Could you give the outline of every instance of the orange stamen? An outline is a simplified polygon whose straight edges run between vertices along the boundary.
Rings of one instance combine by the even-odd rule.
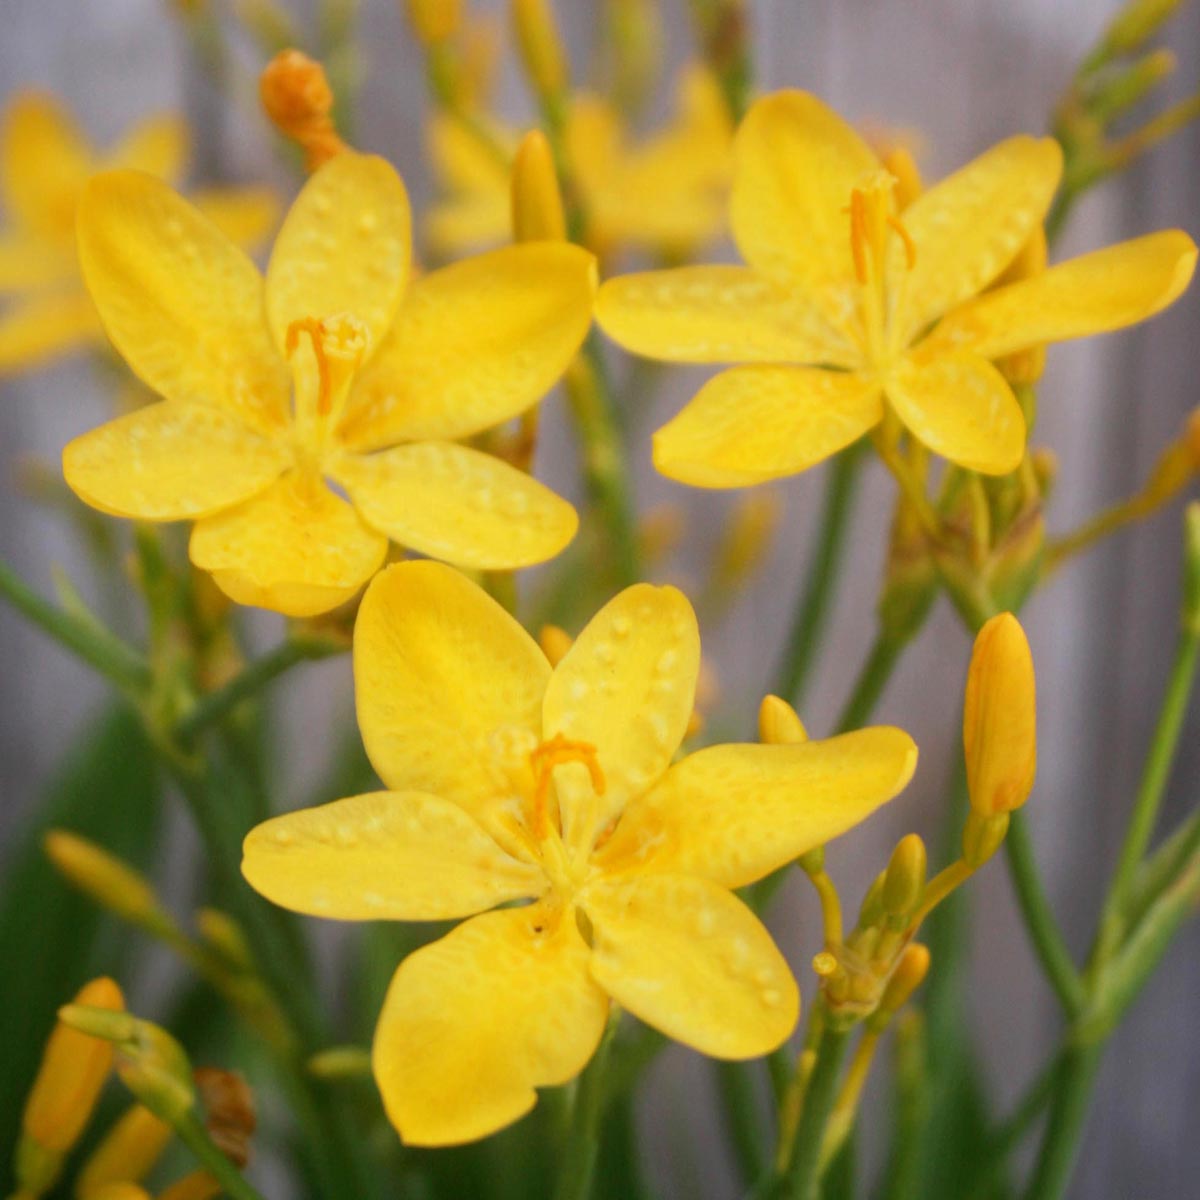
[[[554,767],[573,762],[580,762],[587,768],[592,788],[597,796],[603,796],[606,786],[606,780],[597,758],[597,748],[590,743],[569,740],[560,732],[552,738],[538,745],[529,755],[535,779],[533,802],[533,833],[538,840],[544,839],[550,832],[548,807],[549,789]]]
[[[858,188],[851,191],[849,210],[851,229],[851,245],[856,277],[860,284],[866,284],[868,277],[867,252],[866,203],[864,194]]]
[[[289,358],[296,350],[301,334],[307,333],[311,340],[318,369],[319,383],[318,406],[318,414],[324,416],[330,413],[332,401],[332,385],[330,368],[325,347],[325,330],[322,322],[316,318],[306,317],[292,322],[288,327],[286,339],[286,352]]]

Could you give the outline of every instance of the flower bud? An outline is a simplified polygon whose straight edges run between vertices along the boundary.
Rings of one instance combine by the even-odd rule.
[[[197,1170],[180,1179],[160,1193],[156,1200],[214,1200],[224,1194],[223,1188],[209,1172],[202,1170]]]
[[[568,76],[565,56],[561,40],[548,0],[512,0],[511,13],[515,37],[525,70],[538,96],[544,101],[559,97],[566,89]]]
[[[462,21],[462,0],[407,0],[406,7],[409,22],[417,38],[426,49],[441,44],[453,38],[459,31]]]
[[[1160,27],[1171,18],[1180,5],[1181,0],[1131,0],[1116,14],[1103,36],[1099,50],[1105,59],[1134,51],[1157,32]]]
[[[906,918],[919,905],[925,888],[927,859],[926,848],[921,838],[915,834],[908,834],[898,843],[892,855],[885,874],[880,899],[883,909],[889,916]]]
[[[867,890],[861,905],[857,923],[859,929],[868,929],[880,923],[885,915],[882,900],[882,895],[887,875],[886,870],[878,875]]]
[[[305,151],[307,171],[311,172],[347,148],[335,129],[331,115],[335,99],[322,66],[298,50],[290,49],[279,52],[264,68],[259,81],[260,100],[269,118],[285,136],[295,141]]]
[[[758,729],[760,741],[765,744],[782,745],[791,745],[805,742],[809,739],[806,730],[800,718],[793,707],[780,697],[773,695],[766,695],[761,703],[758,716]]]
[[[336,1046],[312,1055],[308,1060],[306,1065],[309,1072],[318,1078],[331,1080],[367,1076],[371,1073],[371,1052],[362,1046]]]
[[[967,680],[963,720],[963,738],[970,803],[973,811],[984,817],[1010,812],[1025,804],[1036,774],[1036,716],[1034,667],[1028,643],[1018,620],[1010,613],[1002,613],[988,620],[977,635]]]
[[[115,1123],[86,1161],[76,1179],[75,1192],[79,1200],[91,1200],[102,1186],[123,1182],[139,1181],[151,1171],[171,1139],[173,1132],[170,1126],[140,1104],[134,1104]]]
[[[801,870],[809,876],[819,875],[824,871],[825,859],[825,846],[817,846],[799,857],[796,861]]]
[[[243,930],[233,917],[221,910],[206,907],[198,910],[195,916],[195,925],[204,942],[219,954],[226,965],[240,972],[252,973],[256,970],[253,956]]]
[[[60,1021],[48,1039],[39,1071],[24,1108],[22,1141],[31,1141],[44,1150],[59,1156],[71,1148],[84,1128],[112,1064],[113,1052],[111,1046],[97,1042]],[[89,1006],[96,1011],[122,1012],[124,1003],[120,988],[110,979],[101,977],[85,985],[75,997],[75,1004]],[[35,1186],[18,1172],[20,1183],[36,1193],[50,1185]]]
[[[571,648],[574,640],[565,630],[558,626],[550,624],[543,626],[538,636],[539,644],[550,663],[552,667],[557,666]]]
[[[1002,843],[1007,833],[1009,824],[1009,814],[1005,812],[994,815],[984,815],[972,810],[968,815],[963,834],[963,861],[972,870],[976,870],[991,858]]]
[[[548,140],[542,131],[536,129],[528,132],[521,140],[514,159],[511,180],[511,215],[514,241],[566,241],[566,221],[554,157]]]
[[[927,947],[918,943],[910,943],[902,953],[891,975],[879,1004],[879,1012],[889,1017],[902,1008],[926,977],[930,964],[930,953]]]
[[[1183,623],[1188,632],[1200,633],[1200,502],[1194,501],[1187,506],[1184,515],[1184,531],[1185,549]]]

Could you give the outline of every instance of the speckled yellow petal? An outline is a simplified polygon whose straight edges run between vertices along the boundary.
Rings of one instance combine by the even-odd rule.
[[[1197,247],[1189,236],[1179,231],[1162,231],[1089,253],[970,301],[948,314],[921,346],[922,353],[958,346],[986,358],[995,358],[1026,347],[1111,331],[1143,320],[1171,304],[1186,288],[1196,267]]]
[[[561,1085],[576,1076],[594,1053],[607,1019],[609,1000],[588,974],[588,950],[571,918],[558,920],[539,905],[495,912],[476,917],[404,960],[393,978],[376,1029],[372,1057],[375,1076],[388,1117],[406,1144],[433,1146],[457,1144],[487,1136],[520,1118],[535,1105],[537,1087]]]
[[[441,795],[477,816],[514,790],[504,771],[507,748],[523,745],[525,758],[541,735],[541,704],[551,668],[540,648],[512,616],[458,571],[435,562],[408,562],[389,567],[374,580],[364,596],[354,631],[354,672],[358,722],[368,756],[385,784],[396,790],[415,789]]]
[[[19,93],[8,105],[0,132],[0,195],[9,220],[25,228],[69,238],[75,203],[92,165],[92,156],[74,120],[55,97],[37,92]]]
[[[343,440],[358,449],[379,448],[403,440],[461,438],[510,419],[540,400],[560,377],[579,348],[590,325],[596,285],[595,259],[587,252],[570,244],[543,242],[503,248],[438,270],[414,282],[387,339],[356,380],[340,431]]]
[[[244,841],[242,871],[250,886],[273,902],[294,911],[341,920],[437,920],[468,916],[510,901],[532,897],[544,890],[545,877],[538,867],[511,859],[463,809],[448,799],[418,792],[375,792],[272,818],[253,829]]]
[[[860,136],[839,116],[811,94],[798,91],[779,91],[754,103],[735,137],[735,162],[731,215],[735,241],[747,263],[786,282],[800,281],[818,293],[827,287],[853,286],[854,277],[847,209],[851,191],[880,166],[877,158]]]
[[[790,745],[720,745],[699,750],[673,765],[655,789],[631,803],[611,840],[599,851],[598,864],[612,871],[643,870],[700,875],[729,888],[744,886],[847,831],[903,789],[915,770],[918,749],[906,732],[890,727],[874,727],[823,740]]]
[[[170,183],[176,183],[182,175],[189,151],[189,133],[186,123],[180,115],[162,114],[144,120],[132,129],[106,157],[106,166],[112,168],[126,168],[145,172]]]
[[[287,330],[292,321],[350,313],[367,327],[373,348],[379,347],[398,309],[407,282],[411,236],[409,203],[402,180],[383,158],[347,152],[330,159],[308,181],[290,209],[276,240],[267,271],[266,311],[279,351],[286,351]]]
[[[956,351],[920,359],[911,355],[898,362],[886,384],[886,397],[908,429],[936,453],[965,468],[987,474],[1004,474],[1016,469],[1024,453],[1026,433],[1024,417],[1011,388],[993,364],[967,351]]]
[[[815,465],[858,439],[880,420],[883,413],[878,382],[862,376],[818,368],[779,366],[750,366],[731,369],[709,381],[679,415],[653,435],[653,456],[656,469],[669,478],[695,486],[713,488],[742,487],[792,475]]]
[[[292,457],[286,443],[258,435],[229,413],[213,407],[167,401],[150,405],[112,421],[70,442],[63,451],[63,472],[68,485],[89,505],[115,515],[155,521],[198,518],[225,509],[259,493],[287,469]]]
[[[249,251],[254,251],[262,244],[278,224],[281,213],[280,201],[276,194],[268,188],[244,187],[200,189],[192,193],[192,201],[201,212],[235,244]]]
[[[1000,275],[1025,244],[1033,228],[1042,222],[1058,185],[1062,167],[1062,151],[1055,139],[1017,136],[1000,143],[919,196],[903,213],[903,223],[916,248],[915,263],[900,286],[899,308],[895,318],[903,345],[951,307],[976,294]]]
[[[595,930],[591,970],[594,979],[623,1007],[670,1037],[716,1058],[737,1059],[759,1057],[778,1047],[791,1034],[799,1015],[799,991],[789,968],[768,933],[749,908],[727,890],[707,880],[679,875],[643,875],[600,880],[588,886],[580,900]]]
[[[263,282],[253,262],[195,209],[160,181],[140,172],[116,171],[94,177],[83,192],[77,226],[80,260],[85,278],[110,338],[135,373],[154,390],[171,400],[216,405],[230,410],[264,430],[282,428],[287,416],[290,383],[286,365],[271,343],[263,320]]]
[[[211,572],[217,585],[236,602],[270,609],[291,616],[309,616],[327,611],[353,596],[381,565],[387,550],[387,538],[364,525],[352,507],[317,480],[290,473],[247,502],[200,520],[194,527],[189,546],[190,559],[197,567]]]
[[[852,366],[860,357],[853,346],[825,322],[818,309],[753,269],[728,265],[690,267],[628,275],[605,282],[596,300],[596,321],[605,332],[626,349],[644,356],[678,362],[717,363],[827,363]]]
[[[542,721],[546,740],[558,735],[593,746],[604,777],[604,794],[596,796],[587,770],[579,762],[560,767],[554,772],[566,839],[572,846],[585,849],[631,799],[652,786],[663,775],[683,737],[693,710],[700,657],[700,639],[695,615],[687,598],[675,588],[637,584],[622,591],[592,618],[557,666],[546,690]]]
[[[37,366],[57,356],[69,353],[83,346],[103,341],[103,332],[94,305],[82,290],[59,294],[37,295],[0,308],[0,373],[13,372]]]
[[[367,456],[344,455],[331,470],[332,476],[344,487],[365,521],[401,544],[459,566],[478,569],[513,569],[543,562],[560,552],[573,537],[579,523],[574,508],[527,474],[483,452],[449,442],[419,442]]]

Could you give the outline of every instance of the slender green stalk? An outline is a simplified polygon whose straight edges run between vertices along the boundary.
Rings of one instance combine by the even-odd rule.
[[[562,1169],[555,1191],[555,1200],[586,1200],[590,1194],[599,1148],[601,1125],[607,1091],[605,1078],[620,1017],[620,1009],[614,1005],[604,1034],[594,1057],[580,1079],[576,1092]]]
[[[1023,918],[1044,971],[1064,1010],[1070,1016],[1076,1016],[1086,1004],[1086,993],[1079,973],[1066,946],[1042,886],[1026,821],[1021,811],[1012,812],[1005,845],[1010,870]]]
[[[738,1061],[718,1061],[715,1066],[719,1088],[718,1092],[725,1124],[733,1147],[736,1162],[743,1182],[748,1183],[758,1179],[764,1166],[765,1148],[762,1125],[758,1118],[756,1098],[754,1094],[754,1077],[751,1063]]]
[[[856,681],[854,688],[839,717],[836,728],[839,733],[858,728],[866,721],[875,707],[909,639],[897,639],[880,629]]]
[[[775,693],[794,705],[799,705],[814,662],[813,651],[827,619],[831,600],[844,560],[848,540],[845,535],[860,480],[864,457],[858,445],[841,452],[828,469],[817,544],[805,585],[801,592],[775,687]]]
[[[815,1200],[819,1193],[819,1168],[826,1127],[837,1096],[841,1065],[848,1045],[849,1031],[830,1028],[827,1023],[817,1047],[816,1060],[804,1095],[801,1116],[793,1143],[789,1164],[772,1195],[773,1200]]]
[[[21,613],[59,643],[108,679],[127,695],[140,696],[148,688],[151,678],[150,664],[141,654],[99,623],[58,608],[33,591],[8,564],[0,561],[0,593]]]
[[[219,721],[241,702],[255,695],[270,683],[300,662],[315,661],[348,651],[347,643],[335,639],[292,634],[267,653],[248,664],[241,672],[222,687],[200,698],[176,724],[175,734],[182,743],[189,744],[201,733]]]
[[[172,1126],[180,1139],[192,1152],[201,1165],[211,1173],[230,1200],[264,1200],[261,1195],[214,1143],[206,1130],[193,1112],[189,1111],[172,1120]]]
[[[1059,1200],[1065,1193],[1076,1159],[1083,1128],[1088,1111],[1092,1085],[1102,1052],[1101,1044],[1068,1050],[1059,1068],[1054,1098],[1049,1121],[1037,1163],[1025,1194],[1026,1200]]]

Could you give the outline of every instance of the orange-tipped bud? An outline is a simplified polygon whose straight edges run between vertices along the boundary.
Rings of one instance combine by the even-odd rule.
[[[1008,813],[1024,805],[1033,785],[1036,769],[1036,715],[1034,666],[1028,642],[1016,617],[1004,612],[987,621],[976,638],[967,681],[963,721],[963,737],[970,802],[973,811],[983,817]]]
[[[793,707],[780,697],[768,694],[761,703],[758,716],[758,728],[760,741],[766,744],[787,745],[803,743],[808,740],[807,732],[800,718]]]
[[[566,90],[568,76],[565,52],[548,0],[512,0],[511,11],[514,34],[525,70],[535,91],[543,101],[556,99]]]
[[[548,140],[542,130],[531,130],[521,140],[514,160],[511,179],[511,215],[514,241],[566,241],[566,219],[553,154]]]
[[[459,32],[462,21],[462,0],[407,0],[406,7],[409,22],[418,40],[427,48],[437,46],[451,39]]]
[[[297,143],[304,150],[307,171],[314,171],[331,158],[348,149],[336,131],[331,115],[335,99],[322,66],[298,50],[288,49],[277,54],[264,69],[260,77],[260,99],[269,118],[284,135]]]
[[[171,1127],[139,1103],[129,1108],[113,1126],[86,1161],[76,1179],[75,1192],[79,1200],[92,1200],[101,1188],[110,1184],[139,1181],[151,1171],[172,1137]]]

